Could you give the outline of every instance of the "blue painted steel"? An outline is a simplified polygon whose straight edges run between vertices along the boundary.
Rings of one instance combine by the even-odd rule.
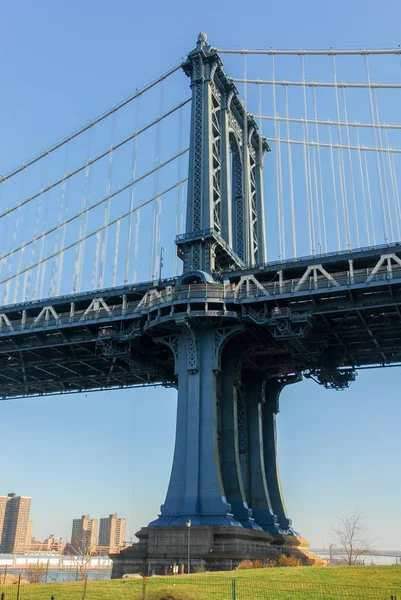
[[[264,449],[267,442],[270,446],[270,452],[276,452],[276,438],[269,439],[269,442],[264,441],[263,422],[263,405],[264,401],[263,394],[265,375],[260,373],[251,373],[244,379],[245,393],[247,399],[249,415],[249,469],[250,473],[249,494],[249,500],[255,520],[259,523],[264,530],[273,533],[283,533],[288,527],[288,523],[284,523],[287,527],[280,526],[277,517],[274,513],[269,493],[269,488],[266,476],[265,459],[266,458],[270,463],[271,457],[269,452],[265,458]]]
[[[5,397],[119,387],[144,384],[178,386],[177,432],[173,463],[168,490],[159,518],[150,523],[150,527],[184,525],[189,517],[192,524],[262,529],[273,534],[294,533],[284,505],[277,463],[276,415],[281,388],[300,379],[292,373],[305,373],[324,385],[342,387],[354,378],[355,365],[394,363],[401,352],[401,247],[399,243],[290,260],[265,263],[262,157],[269,149],[253,118],[246,113],[234,84],[226,77],[218,54],[201,33],[197,46],[182,67],[190,78],[193,97],[187,209],[187,231],[176,239],[178,253],[184,263],[184,275],[174,278],[3,307],[0,316],[0,394]]]
[[[233,517],[231,507],[226,498],[221,475],[217,439],[217,411],[216,374],[213,368],[213,329],[207,328],[201,331],[196,331],[184,324],[184,331],[179,333],[173,343],[177,343],[178,391],[177,422],[176,440],[172,472],[166,499],[159,518],[149,525],[154,526],[166,524],[183,524],[188,517],[194,523],[241,526]]]

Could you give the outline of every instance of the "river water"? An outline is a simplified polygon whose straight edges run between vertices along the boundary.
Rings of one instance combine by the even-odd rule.
[[[47,583],[63,582],[80,581],[80,575],[79,571],[70,569],[58,570],[49,569],[47,575]],[[111,578],[111,570],[88,569],[86,572],[89,580],[106,580]],[[13,569],[7,569],[7,573],[24,576],[24,570],[22,569],[17,570]],[[5,570],[1,569],[0,568],[0,583]]]

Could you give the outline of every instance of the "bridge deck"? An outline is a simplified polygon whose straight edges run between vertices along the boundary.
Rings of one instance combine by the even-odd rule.
[[[0,318],[0,396],[11,397],[140,385],[176,385],[173,357],[165,347],[155,342],[155,338],[172,332],[178,319],[194,319],[201,328],[207,321],[215,324],[236,323],[243,327],[243,340],[254,340],[255,352],[249,359],[254,369],[269,363],[272,374],[277,375],[295,372],[320,373],[319,383],[327,382],[321,372],[361,366],[393,364],[401,361],[401,248],[398,244],[366,250],[257,266],[251,269],[223,273],[217,283],[178,286],[175,279],[163,280],[157,285],[152,282],[3,307]]]

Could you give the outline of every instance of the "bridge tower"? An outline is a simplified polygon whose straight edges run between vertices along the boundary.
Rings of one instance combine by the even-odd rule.
[[[175,283],[175,290],[208,288],[215,291],[216,302],[188,306],[186,312],[176,312],[173,305],[161,320],[147,329],[156,344],[166,346],[173,355],[178,387],[176,442],[169,486],[159,517],[137,533],[140,543],[114,557],[113,577],[135,571],[147,572],[150,567],[161,573],[176,561],[186,562],[187,544],[187,522],[191,523],[191,553],[194,563],[206,564],[209,569],[230,568],[244,558],[277,557],[277,546],[294,549],[301,543],[292,530],[283,500],[277,464],[276,421],[279,394],[285,385],[299,380],[298,374],[272,379],[263,365],[255,367],[247,360],[258,340],[249,334],[241,312],[224,304],[225,290],[224,273],[266,262],[263,184],[263,157],[270,149],[252,116],[248,114],[234,84],[226,75],[219,54],[207,43],[206,34],[200,33],[196,47],[182,66],[192,89],[192,107],[186,232],[176,238],[177,250],[184,263],[183,273]]]
[[[186,233],[177,238],[178,251],[184,263],[184,273],[199,269],[210,273],[265,262],[266,256],[263,186],[263,156],[270,148],[259,132],[254,118],[247,113],[243,103],[239,98],[237,88],[224,72],[222,62],[216,51],[207,44],[206,34],[200,33],[197,46],[188,56],[188,60],[182,66],[190,80],[192,91],[192,104],[188,192],[187,203]]]

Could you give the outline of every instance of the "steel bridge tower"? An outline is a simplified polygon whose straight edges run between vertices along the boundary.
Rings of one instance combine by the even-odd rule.
[[[274,545],[298,547],[304,542],[294,534],[283,500],[277,463],[276,422],[280,394],[284,386],[300,379],[297,375],[270,379],[268,371],[250,369],[245,360],[255,345],[254,338],[247,344],[237,342],[235,337],[245,329],[236,312],[227,311],[224,315],[210,304],[205,311],[177,314],[174,320],[155,341],[168,347],[173,354],[178,387],[177,430],[172,471],[166,498],[158,518],[138,533],[140,543],[114,557],[113,577],[135,570],[146,572],[150,565],[159,572],[186,553],[186,523],[190,519],[193,559],[208,555],[208,569],[230,568],[233,545],[237,559],[276,556]],[[214,287],[216,274],[266,262],[263,180],[264,154],[270,150],[253,117],[248,114],[233,82],[226,75],[219,55],[207,42],[206,34],[200,33],[196,47],[183,65],[192,89],[192,107],[186,233],[176,238],[177,250],[184,263],[183,273],[175,286],[185,286],[202,283]]]
[[[103,274],[91,291],[76,291],[75,283],[85,264],[82,242],[115,223],[116,245],[123,214],[84,236],[80,226],[76,255],[73,294],[54,294],[62,279],[62,256],[76,244],[67,244],[56,253],[45,255],[45,237],[64,230],[64,226],[137,182],[138,178],[92,205],[41,234],[2,255],[4,303],[0,311],[0,398],[11,398],[150,385],[174,386],[178,389],[176,441],[170,483],[158,517],[137,533],[140,542],[113,557],[113,577],[135,572],[166,572],[174,563],[187,564],[188,527],[190,521],[192,566],[228,570],[244,559],[265,559],[287,551],[308,560],[307,542],[297,535],[284,506],[277,461],[276,421],[282,389],[306,376],[329,389],[346,389],[355,378],[359,368],[401,366],[401,242],[394,238],[382,245],[342,249],[337,251],[315,254],[312,221],[308,219],[311,255],[266,263],[263,175],[263,162],[270,148],[244,105],[232,80],[227,77],[218,54],[200,33],[197,44],[182,66],[192,90],[186,232],[176,238],[177,251],[183,262],[183,274],[178,277],[132,283],[126,274],[124,286],[103,287]],[[47,262],[54,258],[48,298],[27,299],[34,272],[38,289]],[[68,137],[0,179],[3,183],[72,139]],[[105,267],[107,235],[95,242]],[[40,206],[42,190],[10,208],[10,214],[37,197]],[[379,181],[373,194],[377,211],[382,200]],[[30,258],[24,267],[22,252],[31,244]],[[23,274],[23,299],[18,303],[19,278]],[[9,304],[11,282],[15,278],[14,303]],[[116,276],[119,256],[117,246],[112,265]],[[180,68],[176,68],[151,83],[152,87]],[[349,218],[344,214],[344,232],[348,240]],[[398,192],[394,196],[395,215],[399,212]],[[364,150],[383,152],[382,144]],[[186,179],[164,191],[164,195],[183,184]],[[59,216],[65,210],[62,189]],[[185,106],[189,98],[163,116]],[[64,181],[64,177],[47,187],[47,191]],[[33,264],[35,244],[40,260]],[[390,173],[395,174],[388,147]],[[180,158],[187,148],[164,163]],[[131,251],[131,234],[127,238],[127,252]],[[154,233],[159,213],[154,209]],[[310,144],[306,127],[303,144]],[[93,122],[110,116],[114,108]],[[370,78],[363,87],[371,92]],[[328,84],[337,91],[337,81]],[[90,129],[91,123],[74,135]],[[140,129],[124,141],[134,139]],[[100,256],[95,250],[95,267]]]

